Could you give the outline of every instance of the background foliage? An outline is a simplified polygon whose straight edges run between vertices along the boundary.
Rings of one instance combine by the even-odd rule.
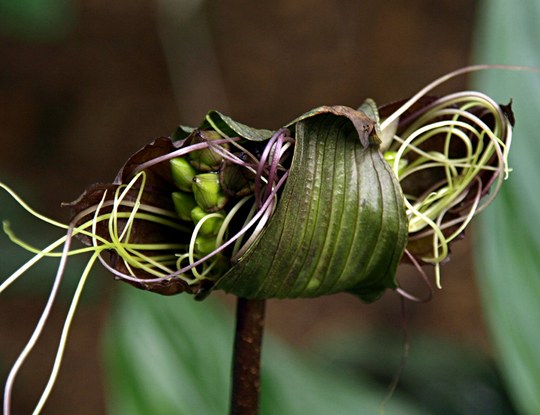
[[[481,289],[491,331],[499,352],[498,361],[510,388],[515,403],[523,414],[540,414],[540,352],[538,348],[540,333],[538,326],[540,319],[540,194],[538,186],[540,143],[538,139],[540,104],[540,77],[536,74],[509,72],[485,72],[476,77],[475,86],[502,101],[512,96],[514,110],[517,118],[510,160],[513,171],[494,204],[481,216],[476,248],[477,272],[481,280]],[[536,23],[540,17],[540,3],[534,0],[522,0],[516,3],[511,3],[500,0],[485,0],[477,33],[475,58],[477,62],[527,65],[540,67],[540,52],[538,46],[540,35],[540,26]]]
[[[158,297],[127,289],[122,294],[115,313],[107,331],[106,352],[110,388],[109,414],[222,414],[227,413],[230,384],[230,371],[234,325],[231,316],[223,307],[210,299],[200,304],[187,297]],[[269,415],[278,414],[289,415],[310,413],[327,414],[375,413],[385,394],[385,387],[373,383],[362,377],[333,370],[324,360],[294,352],[267,334],[264,346],[261,413]],[[387,406],[388,414],[424,414],[421,409],[396,396]]]

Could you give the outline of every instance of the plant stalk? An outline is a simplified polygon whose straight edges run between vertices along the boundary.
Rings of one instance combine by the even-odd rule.
[[[242,298],[237,298],[236,323],[232,370],[232,383],[230,415],[257,415],[259,411],[260,379],[260,364],[262,341],[264,329],[265,305],[265,300],[253,300]]]

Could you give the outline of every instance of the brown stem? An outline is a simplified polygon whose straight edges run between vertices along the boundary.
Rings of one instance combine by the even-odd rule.
[[[236,327],[233,356],[231,402],[230,415],[257,415],[259,411],[260,379],[260,363],[262,339],[264,328],[265,300],[253,300],[237,298]]]

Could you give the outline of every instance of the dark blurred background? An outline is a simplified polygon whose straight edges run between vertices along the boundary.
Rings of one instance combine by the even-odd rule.
[[[79,0],[0,0],[0,179],[14,187],[38,209],[52,218],[65,220],[68,216],[59,203],[75,199],[89,183],[111,180],[129,155],[157,136],[168,135],[178,124],[197,125],[208,109],[218,109],[241,122],[261,128],[277,128],[314,106],[326,104],[357,106],[368,96],[381,104],[409,96],[439,75],[468,63],[477,1],[465,0],[356,1],[291,0],[256,2],[245,0],[222,1],[184,0]],[[60,377],[45,414],[104,414],[104,382],[100,372],[100,330],[116,291],[128,288],[103,273],[93,272],[93,286],[77,314]],[[351,296],[340,295],[311,300],[269,302],[268,326],[293,344],[308,350],[320,337],[351,330],[361,333],[383,328],[400,332],[402,319],[398,297],[391,292],[369,307]],[[452,261],[443,268],[443,291],[437,291],[431,304],[407,304],[410,331],[420,331],[473,346],[488,354],[492,351],[483,321],[470,260],[467,240],[455,247]],[[26,287],[12,290],[0,301],[0,351],[3,366],[13,361],[27,339],[43,305],[43,289]],[[51,364],[48,359],[56,345],[57,335],[45,336],[36,355],[17,381],[15,404],[20,413],[27,413],[38,395]],[[421,294],[426,291],[414,272],[405,267],[400,270],[400,279],[408,289]],[[58,330],[67,307],[67,300],[55,307],[50,330]],[[465,88],[467,79],[462,77],[442,90]],[[10,261],[0,264],[2,277],[14,266]],[[49,281],[53,274],[44,272],[40,277]],[[11,215],[0,206],[2,218]],[[8,367],[0,367],[3,381]]]

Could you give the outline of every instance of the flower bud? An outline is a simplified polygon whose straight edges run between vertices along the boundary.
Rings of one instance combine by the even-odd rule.
[[[199,174],[194,177],[192,183],[192,188],[196,202],[205,212],[214,212],[223,208],[227,202],[227,198],[224,194],[220,185],[218,173],[204,173],[203,174]]]
[[[255,186],[254,182],[255,174],[244,168],[232,163],[226,163],[219,173],[220,183],[225,193],[230,196],[241,197],[253,193]]]
[[[190,194],[180,191],[172,193],[172,197],[176,213],[178,214],[179,218],[185,221],[190,221],[192,218],[191,213],[193,209],[197,206],[196,202],[192,194]]]
[[[193,151],[189,156],[191,163],[197,170],[206,171],[213,171],[218,170],[223,160],[223,156],[215,151],[210,147],[204,149]],[[199,130],[197,133],[196,139],[201,142],[221,139],[222,138],[216,131]],[[220,144],[221,147],[228,149],[228,144]]]
[[[217,235],[221,226],[224,220],[224,216],[218,213],[214,213],[211,217],[205,219],[200,228],[199,232],[203,235]],[[197,206],[190,211],[191,218],[195,225],[204,218],[210,214],[204,211],[201,207]]]
[[[171,170],[172,177],[175,184],[179,189],[185,192],[192,192],[192,184],[193,178],[196,174],[196,171],[192,165],[184,158],[178,157],[170,160]]]
[[[195,252],[201,255],[206,255],[210,253],[215,250],[217,246],[216,243],[216,238],[212,236],[201,236],[196,237],[195,244]]]

